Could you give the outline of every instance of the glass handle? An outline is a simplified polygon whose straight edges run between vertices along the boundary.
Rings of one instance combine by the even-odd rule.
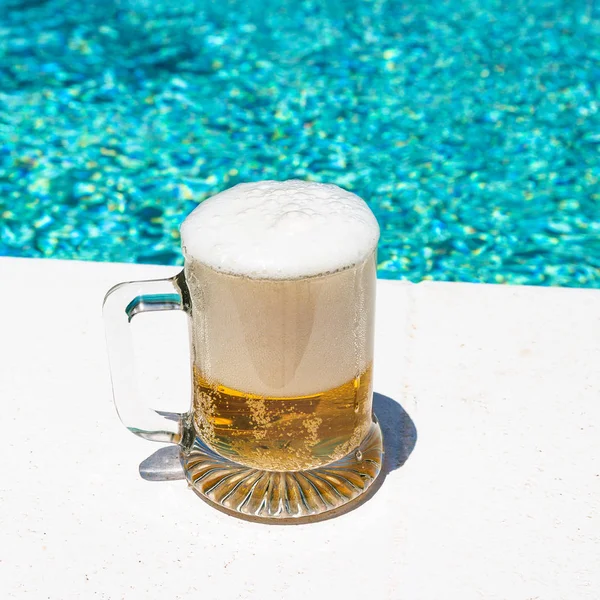
[[[123,424],[133,433],[143,438],[159,442],[182,443],[185,415],[178,413],[167,413],[151,409],[140,401],[136,384],[135,371],[136,367],[130,323],[135,316],[143,312],[173,310],[187,310],[189,306],[189,296],[183,271],[174,277],[166,279],[120,283],[109,290],[104,299],[103,312],[115,407]]]

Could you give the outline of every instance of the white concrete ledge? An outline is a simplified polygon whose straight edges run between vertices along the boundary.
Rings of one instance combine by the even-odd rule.
[[[413,285],[381,280],[378,290],[375,390],[401,404],[410,418],[383,396],[377,400],[392,448],[387,456],[389,473],[377,493],[367,502],[345,516],[315,524],[288,527],[257,525],[223,515],[199,500],[181,480],[150,482],[139,477],[138,465],[160,447],[130,435],[119,422],[113,407],[101,316],[102,296],[111,285],[123,280],[167,276],[176,268],[0,258],[2,461],[0,485],[0,588],[2,598],[116,598],[299,599],[313,598],[432,599],[596,599],[600,598],[600,295],[599,291],[438,283]],[[185,408],[188,385],[183,315],[151,315],[136,334],[144,384],[155,408]]]

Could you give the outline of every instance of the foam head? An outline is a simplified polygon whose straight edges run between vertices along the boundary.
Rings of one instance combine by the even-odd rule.
[[[361,198],[334,185],[292,180],[239,184],[204,201],[187,217],[181,228],[182,247],[187,257],[197,260],[218,271],[263,279],[291,279],[333,272],[361,262],[375,249],[379,236],[379,227],[373,214]]]

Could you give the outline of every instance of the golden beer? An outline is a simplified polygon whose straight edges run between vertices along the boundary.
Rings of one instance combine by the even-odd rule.
[[[196,432],[206,445],[225,458],[239,465],[270,471],[297,471],[313,469],[339,460],[360,446],[372,423],[372,372],[375,259],[371,255],[363,263],[326,275],[285,280],[259,279],[219,272],[198,261],[189,260],[186,267],[192,302],[193,392],[193,420]]]
[[[194,375],[194,412],[196,429],[205,442],[221,455],[246,466],[267,470],[293,471],[318,467],[335,461],[345,456],[358,446],[367,433],[371,423],[371,365],[362,374],[337,387],[308,395],[292,397],[273,397],[250,394],[207,381],[196,369]]]

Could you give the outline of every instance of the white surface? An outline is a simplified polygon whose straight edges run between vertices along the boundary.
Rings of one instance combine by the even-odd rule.
[[[432,599],[595,599],[600,598],[600,435],[600,293],[595,291],[453,284],[407,284],[379,282],[375,390],[400,402],[413,419],[418,435],[416,446],[403,467],[391,472],[372,499],[349,514],[316,524],[286,527],[249,523],[221,514],[198,499],[182,481],[150,482],[140,479],[137,465],[159,447],[129,434],[120,424],[112,404],[100,309],[104,291],[120,280],[170,275],[176,269],[125,265],[0,259],[0,315],[2,332],[0,394],[3,412],[0,494],[0,594],[2,598],[116,598],[300,599],[313,598]],[[186,407],[188,388],[183,314],[141,316],[154,330],[140,332],[139,353],[153,382],[145,382],[147,391],[158,396],[155,407]]]
[[[379,236],[379,226],[367,204],[359,197],[334,185],[296,180],[281,181],[266,181],[239,184],[203,202],[186,218],[181,228],[182,245],[185,253],[218,270],[256,278],[285,279],[328,273],[362,262],[375,249]]]

